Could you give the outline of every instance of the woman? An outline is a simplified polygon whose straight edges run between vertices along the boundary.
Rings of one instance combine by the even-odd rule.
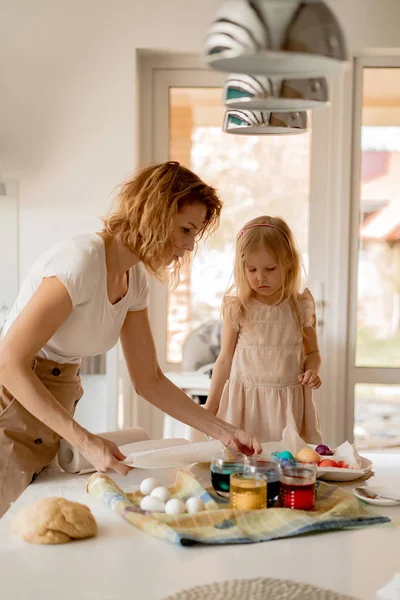
[[[195,242],[218,227],[221,203],[214,189],[206,185],[198,176],[173,161],[145,168],[133,179],[122,186],[118,211],[104,219],[104,230],[99,233],[78,236],[55,246],[41,256],[32,268],[3,330],[0,350],[0,516],[56,454],[61,437],[71,443],[100,471],[112,469],[124,475],[130,470],[121,462],[124,458],[115,444],[87,431],[73,419],[74,409],[83,393],[79,376],[80,357],[103,353],[113,347],[120,337],[131,380],[138,393],[163,411],[225,444],[250,454],[262,450],[257,438],[224,422],[198,406],[164,376],[158,364],[148,317],[148,289],[143,268],[160,279],[168,266],[172,264],[175,275],[179,273],[179,262],[194,250]]]

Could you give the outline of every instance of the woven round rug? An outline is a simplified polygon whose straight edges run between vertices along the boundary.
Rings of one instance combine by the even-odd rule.
[[[181,591],[174,595],[166,597],[162,600],[274,600],[356,600],[355,598],[347,595],[342,595],[333,591],[317,587],[313,585],[283,579],[265,578],[258,578],[256,579],[246,579],[225,581],[196,587],[186,590]]]

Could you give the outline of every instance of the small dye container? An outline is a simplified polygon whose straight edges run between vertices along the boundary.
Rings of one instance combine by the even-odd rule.
[[[235,473],[230,476],[230,508],[238,510],[258,510],[265,509],[267,505],[267,477],[259,473],[249,475],[242,473]]]
[[[242,473],[244,468],[245,456],[239,453],[233,453],[225,448],[221,448],[212,458],[210,466],[211,480],[212,485],[216,493],[222,497],[228,498],[230,490],[230,478],[231,474]]]
[[[305,463],[295,462],[297,463],[281,465],[280,486],[279,499],[280,505],[284,508],[303,510],[313,510],[315,506],[315,498],[317,466],[313,463]]]
[[[280,483],[280,460],[276,457],[264,454],[259,455],[254,455],[246,457],[243,472],[249,476],[256,473],[260,473],[266,476],[268,481],[267,492],[267,506],[269,507],[273,506],[279,495]]]

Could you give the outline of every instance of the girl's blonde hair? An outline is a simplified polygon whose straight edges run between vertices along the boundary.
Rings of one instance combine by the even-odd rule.
[[[281,294],[277,304],[288,298],[300,327],[302,329],[298,299],[301,283],[301,257],[291,230],[285,221],[281,218],[268,216],[261,216],[250,221],[242,228],[237,237],[234,267],[234,282],[224,296],[224,307],[230,311],[232,320],[236,322],[241,318],[245,319],[250,300],[253,296],[253,291],[246,277],[245,265],[246,261],[251,254],[261,248],[265,248],[273,254],[284,275]]]
[[[122,184],[118,197],[119,203],[118,209],[112,214],[103,218],[104,231],[111,236],[119,234],[125,246],[138,255],[149,273],[162,280],[166,267],[166,257],[173,255],[174,248],[171,239],[175,216],[185,204],[200,203],[206,207],[206,216],[201,228],[196,237],[197,242],[206,234],[210,234],[218,227],[222,203],[215,189],[207,185],[194,173],[177,162],[171,161],[143,168],[134,178]],[[173,279],[179,280],[179,262],[175,261],[173,269]]]

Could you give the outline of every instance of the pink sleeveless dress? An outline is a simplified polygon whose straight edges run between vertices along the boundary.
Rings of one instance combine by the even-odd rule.
[[[236,426],[259,436],[262,442],[281,440],[283,430],[288,423],[296,429],[305,442],[313,444],[322,444],[320,425],[312,390],[301,385],[297,378],[304,370],[303,338],[294,313],[287,300],[276,306],[269,306],[253,298],[250,304],[246,319],[232,324],[239,334],[232,364],[230,376],[224,387],[217,416]],[[314,324],[315,305],[311,292],[306,288],[299,298],[299,307],[303,328]]]

